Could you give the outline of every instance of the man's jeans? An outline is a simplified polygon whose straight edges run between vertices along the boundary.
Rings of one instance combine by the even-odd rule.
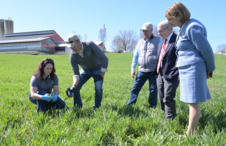
[[[80,89],[82,88],[83,84],[87,82],[91,77],[94,79],[95,89],[95,104],[94,106],[98,108],[99,107],[101,106],[102,97],[103,93],[102,84],[103,86],[103,78],[101,76],[101,67],[98,67],[98,68],[91,70],[87,70],[82,68],[80,71],[80,77],[79,82],[75,90],[74,91],[73,97],[74,101],[74,106],[76,106],[80,108],[83,106],[80,94]]]
[[[147,80],[149,80],[149,89],[150,93],[149,98],[149,105],[150,105],[149,107],[155,108],[157,104],[157,91],[156,78],[153,74],[153,72],[138,72],[137,76],[136,77],[135,83],[133,85],[130,95],[130,99],[127,105],[134,104],[136,103],[138,95],[141,89]]]
[[[29,99],[32,103],[37,104],[37,111],[40,112],[40,111],[44,112],[49,109],[52,108],[61,109],[65,108],[65,104],[66,105],[64,100],[58,96],[57,100],[54,102],[49,101],[51,102],[49,102],[45,100],[37,100],[31,97],[31,95],[29,92]],[[39,93],[37,94],[44,95],[47,93],[45,90],[41,90],[37,92]]]

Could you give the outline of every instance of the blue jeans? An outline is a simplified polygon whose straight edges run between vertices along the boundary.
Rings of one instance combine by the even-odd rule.
[[[44,112],[51,108],[61,109],[65,108],[65,101],[58,96],[57,100],[54,102],[51,101],[49,102],[45,100],[37,100],[31,97],[31,95],[29,92],[29,99],[32,103],[37,104],[37,112]],[[37,94],[44,95],[47,93],[45,90],[41,90],[37,92],[39,93]]]
[[[80,89],[82,88],[83,84],[87,82],[91,77],[94,79],[95,89],[95,104],[94,106],[98,108],[99,107],[101,106],[102,97],[103,93],[102,84],[103,86],[103,78],[101,76],[101,67],[98,67],[98,68],[91,70],[83,69],[83,67],[80,71],[80,77],[79,82],[75,90],[74,91],[73,97],[74,101],[74,106],[76,106],[80,108],[82,107],[82,102],[80,94]]]
[[[149,105],[150,105],[149,107],[155,108],[157,104],[157,91],[156,78],[153,74],[153,72],[138,72],[136,78],[135,83],[133,85],[130,95],[130,99],[127,105],[135,104],[137,100],[138,96],[139,93],[141,89],[147,80],[149,80],[149,89],[150,93],[149,98]]]

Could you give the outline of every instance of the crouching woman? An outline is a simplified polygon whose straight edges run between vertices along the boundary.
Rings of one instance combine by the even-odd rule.
[[[59,91],[58,78],[56,74],[55,73],[56,69],[55,71],[54,61],[53,60],[49,58],[46,58],[41,61],[31,79],[30,83],[30,87],[29,100],[33,103],[37,105],[37,111],[40,112],[44,112],[47,110],[52,108],[61,109],[65,108],[65,101],[61,98],[57,95],[59,95]],[[52,91],[53,88],[53,93]]]

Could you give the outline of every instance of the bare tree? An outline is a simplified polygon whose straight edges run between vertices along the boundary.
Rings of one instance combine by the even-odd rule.
[[[142,39],[144,38],[143,31],[140,31],[139,38]]]
[[[114,52],[116,52],[120,50],[129,52],[133,52],[133,51],[135,48],[138,40],[138,36],[136,34],[133,30],[128,30],[130,31],[120,31],[118,35],[116,36],[115,37],[112,42],[112,46],[111,47]]]
[[[100,29],[99,32],[99,39],[101,42],[102,40],[105,45],[107,35],[106,34],[106,30],[102,29]]]
[[[217,49],[217,53],[222,53],[220,54],[226,53],[226,44],[221,44],[223,45],[218,45]]]
[[[157,26],[153,26],[153,34],[154,36],[158,36],[159,38],[159,35],[157,30]]]

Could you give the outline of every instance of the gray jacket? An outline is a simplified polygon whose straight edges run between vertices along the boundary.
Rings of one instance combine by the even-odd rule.
[[[148,40],[147,47],[146,46],[146,41],[145,39],[141,39],[138,43],[138,54],[139,52],[138,63],[139,67],[138,71],[143,72],[150,72],[154,71],[157,64],[157,51],[158,45],[160,41],[160,38],[155,36],[150,36],[152,37]]]
[[[101,66],[103,68],[107,69],[108,65],[108,59],[106,55],[104,53],[95,43],[91,41],[86,41],[88,42],[82,42],[83,48],[84,46],[83,57],[82,57],[77,53],[73,51],[72,51],[70,55],[70,60],[73,72],[74,72],[74,75],[79,75],[79,69],[78,64],[83,68],[89,70],[91,70]]]

